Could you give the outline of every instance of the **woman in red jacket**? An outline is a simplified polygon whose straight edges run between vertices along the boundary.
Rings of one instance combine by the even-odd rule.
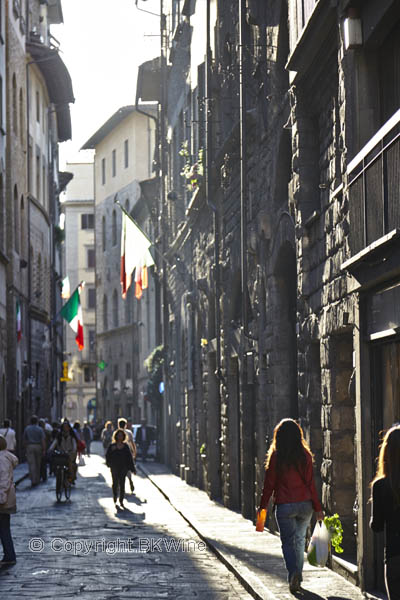
[[[322,520],[324,516],[316,491],[313,473],[313,457],[309,447],[304,438],[302,428],[292,419],[284,419],[275,426],[273,440],[266,456],[266,467],[263,492],[260,503],[260,509],[266,508],[273,491],[275,496],[276,517],[280,532],[283,555],[288,573],[289,589],[293,593],[300,589],[304,559],[305,545],[305,536],[314,509],[318,520]]]

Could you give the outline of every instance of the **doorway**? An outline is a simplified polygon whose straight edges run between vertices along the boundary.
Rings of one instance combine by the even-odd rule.
[[[373,345],[371,353],[372,406],[371,415],[371,437],[374,461],[378,455],[380,442],[384,433],[394,423],[400,421],[400,337],[396,339]],[[382,534],[374,536],[374,562],[375,582],[376,588],[385,592],[383,566],[384,540]],[[376,461],[374,463],[372,472],[376,472]]]

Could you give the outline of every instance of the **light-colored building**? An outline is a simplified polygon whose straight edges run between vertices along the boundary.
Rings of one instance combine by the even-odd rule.
[[[67,163],[67,171],[73,174],[73,179],[69,185],[62,205],[62,209],[65,216],[64,228],[65,232],[64,251],[64,273],[69,278],[71,294],[81,282],[85,281],[81,296],[81,303],[84,334],[84,348],[80,352],[75,340],[75,333],[67,323],[65,326],[65,360],[68,364],[68,376],[71,380],[66,383],[63,413],[70,421],[79,420],[82,424],[90,415],[93,420],[96,414],[90,410],[96,407],[93,403],[96,392],[96,349],[95,332],[96,310],[95,269],[95,232],[93,163]]]
[[[129,290],[126,300],[122,299],[120,281],[120,248],[122,213],[115,200],[119,201],[125,210],[130,213],[135,209],[141,196],[140,182],[151,178],[155,136],[154,119],[140,112],[133,106],[126,106],[118,110],[86,143],[82,149],[95,149],[95,198],[97,319],[96,324],[97,362],[101,365],[97,374],[98,419],[105,419],[126,416],[137,422],[141,417],[140,403],[144,407],[144,382],[138,389],[139,357],[143,358],[143,341],[149,338],[152,345],[153,334],[148,332],[147,327],[154,327],[154,322],[146,317],[146,310],[150,310],[148,297],[153,295],[154,284],[150,273],[149,288],[145,290],[141,300],[135,300],[133,285]],[[141,107],[152,114],[153,105]]]

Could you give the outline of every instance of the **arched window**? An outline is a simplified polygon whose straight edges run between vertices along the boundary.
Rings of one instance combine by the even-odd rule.
[[[119,324],[118,313],[118,295],[117,290],[114,290],[113,295],[112,303],[113,317],[113,327],[117,328]]]
[[[16,76],[17,75],[13,74],[12,81],[12,105],[13,121],[13,125],[14,133],[18,135],[18,118],[17,97],[17,91]]]
[[[104,252],[106,249],[106,220],[104,215],[102,218],[102,248]]]
[[[105,294],[103,297],[103,329],[106,330],[108,329],[108,302],[107,297]]]
[[[20,233],[19,222],[20,216],[19,209],[18,190],[16,184],[14,187],[14,248],[16,252],[19,252],[20,245],[19,244],[19,239]]]
[[[26,228],[26,224],[24,208],[24,199],[23,194],[20,199],[20,253],[22,257],[26,257],[26,245],[27,241]]]
[[[113,210],[112,217],[112,244],[114,247],[117,243],[117,217],[116,212],[117,211]]]
[[[22,88],[20,88],[19,97],[19,115],[20,133],[20,137],[21,143],[23,146],[24,142],[24,116],[25,112],[24,107],[23,92]]]

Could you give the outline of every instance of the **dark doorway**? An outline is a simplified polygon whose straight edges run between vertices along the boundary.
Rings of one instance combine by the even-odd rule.
[[[389,342],[373,345],[371,355],[372,408],[371,415],[371,436],[374,459],[378,456],[380,442],[384,433],[392,424],[400,420],[400,338]],[[385,590],[383,574],[383,554],[384,542],[383,535],[374,535],[374,560],[375,584],[376,588],[383,591]],[[377,467],[375,462],[373,468],[374,473]]]
[[[276,305],[274,309],[273,321],[275,346],[274,351],[274,383],[275,423],[282,418],[287,417],[298,418],[297,365],[296,305],[297,279],[296,260],[295,251],[291,244],[286,242],[279,251],[274,274],[276,283]]]

